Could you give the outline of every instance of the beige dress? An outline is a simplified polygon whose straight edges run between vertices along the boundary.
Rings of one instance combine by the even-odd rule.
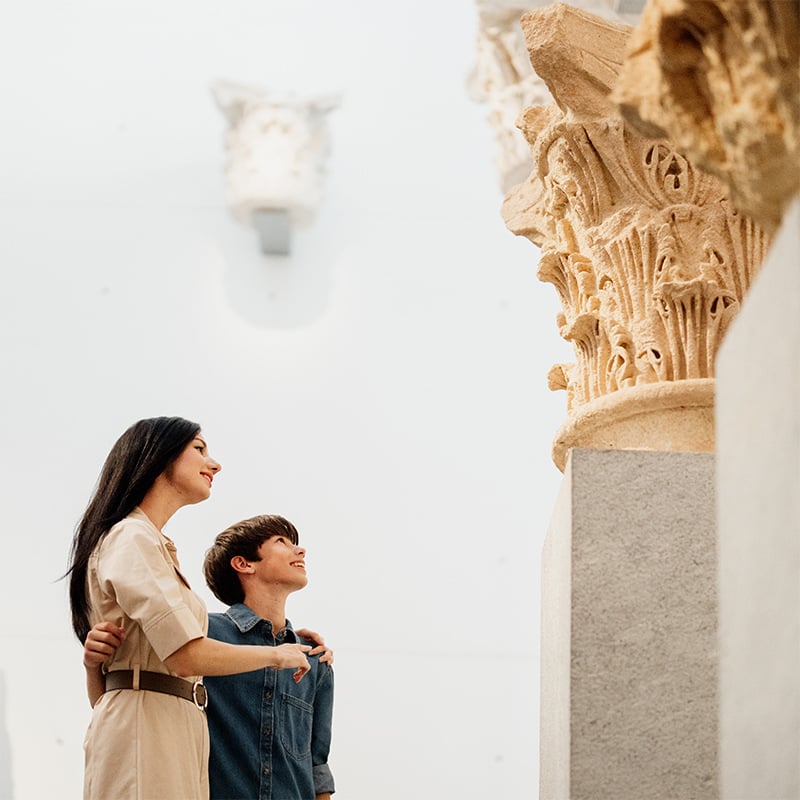
[[[208,800],[208,733],[205,713],[184,698],[160,693],[122,689],[106,692],[95,706],[85,740],[85,767],[84,798],[88,800]],[[139,669],[170,673],[163,660],[189,641],[206,635],[208,624],[207,609],[180,572],[174,544],[138,508],[109,531],[91,557],[88,568],[87,585],[92,625],[107,619],[125,628],[128,634],[107,669]]]

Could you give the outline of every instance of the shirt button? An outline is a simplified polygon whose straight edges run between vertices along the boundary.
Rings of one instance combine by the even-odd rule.
[[[272,691],[269,689],[267,689],[264,694],[265,699],[269,700],[272,696]]]
[[[269,775],[270,773],[270,769],[268,768],[264,768],[263,773],[265,775]]]

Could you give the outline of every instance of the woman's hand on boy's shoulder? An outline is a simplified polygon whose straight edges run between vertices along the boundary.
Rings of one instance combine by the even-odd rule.
[[[303,628],[296,630],[296,634],[300,637],[314,643],[314,647],[308,653],[309,656],[320,655],[319,663],[326,663],[333,667],[334,653],[332,649],[326,646],[324,639],[320,633]]]

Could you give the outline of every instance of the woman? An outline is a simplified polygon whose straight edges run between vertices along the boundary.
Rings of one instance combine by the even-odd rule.
[[[307,645],[287,644],[276,647],[233,645],[206,639],[207,613],[203,601],[193,592],[179,568],[175,546],[160,530],[180,507],[207,499],[220,464],[211,457],[197,424],[178,417],[161,417],[137,421],[117,441],[106,459],[94,494],[76,530],[72,544],[69,570],[72,623],[78,639],[83,643],[93,625],[104,619],[126,630],[104,677],[99,670],[87,670],[88,690],[94,709],[85,742],[84,798],[112,798],[208,800],[208,738],[201,676],[235,674],[265,667],[294,668],[296,681],[308,670]]]

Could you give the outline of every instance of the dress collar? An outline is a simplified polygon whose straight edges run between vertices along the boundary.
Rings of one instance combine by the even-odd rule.
[[[188,580],[180,572],[180,564],[177,553],[177,548],[172,539],[161,530],[157,528],[144,511],[137,505],[127,517],[138,519],[144,521],[156,534],[168,553],[171,560],[183,579],[187,586],[189,586]]]

